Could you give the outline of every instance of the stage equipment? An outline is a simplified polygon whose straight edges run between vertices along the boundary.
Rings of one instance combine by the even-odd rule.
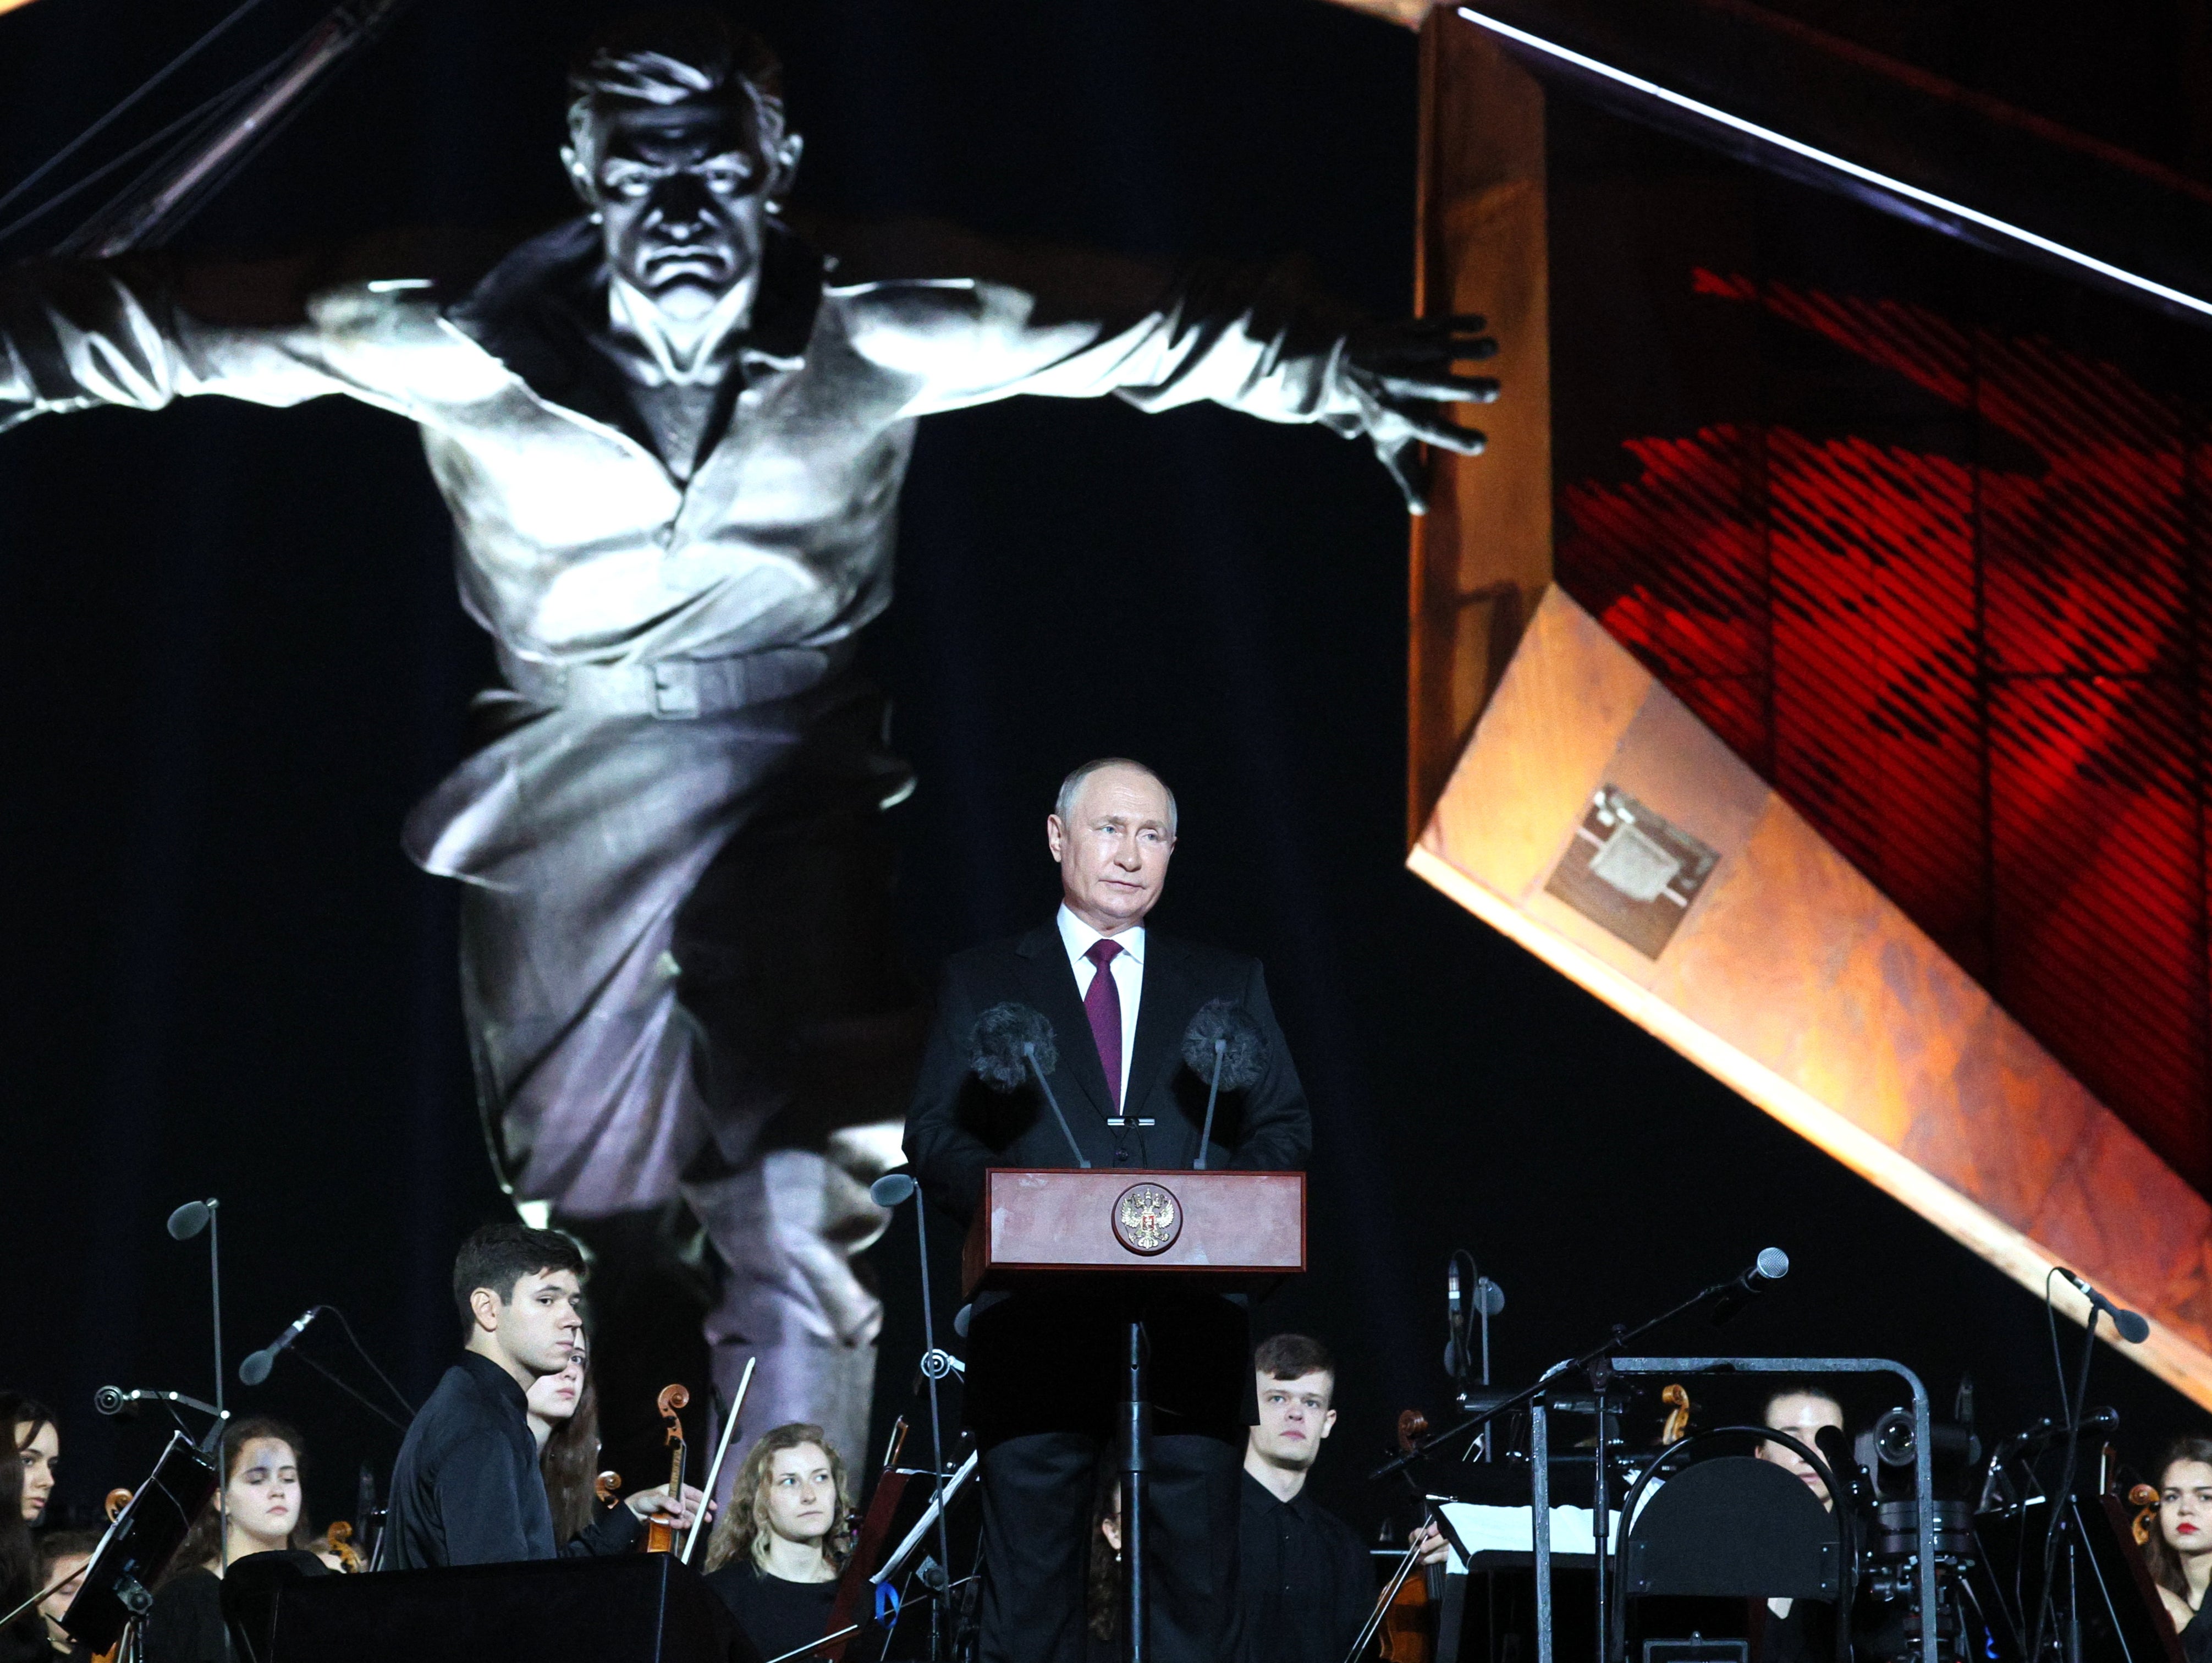
[[[1305,1269],[1304,1173],[1158,1171],[1119,1168],[1112,1170],[990,1169],[963,1250],[963,1290],[1030,1285],[1069,1274],[1174,1276],[1179,1284],[1245,1290]],[[1148,1655],[1146,1589],[1142,1554],[1151,1430],[1146,1335],[1140,1315],[1127,1322],[1121,1454],[1125,1575],[1121,1626],[1124,1663],[1145,1663]]]
[[[241,1362],[238,1374],[243,1385],[258,1386],[266,1380],[273,1367],[275,1359],[292,1344],[325,1307],[317,1306],[311,1307],[290,1325],[266,1347],[249,1354]]]
[[[277,1358],[289,1351],[310,1325],[325,1314],[335,1319],[356,1355],[388,1392],[406,1418],[399,1418],[301,1349],[292,1354],[328,1382],[403,1435],[416,1409],[362,1345],[342,1309],[332,1305],[320,1304],[310,1307],[264,1349],[248,1354],[239,1367],[239,1377],[243,1384],[258,1386],[268,1379]]]
[[[884,1175],[871,1185],[871,1197],[879,1207],[891,1208],[910,1199],[914,1203],[925,1345],[923,1369],[931,1418],[933,1504],[938,1525],[939,1567],[949,1584],[951,1562],[944,1505],[945,1481],[939,1388],[945,1369],[930,1365],[942,1355],[934,1334],[931,1266],[927,1241],[926,1199],[916,1179],[902,1171]],[[1003,1005],[984,1014],[976,1025],[975,1054],[980,1057],[988,1054],[1000,1078],[1008,1073],[1013,1056],[1036,1071],[1040,1084],[1054,1062],[1038,1063],[1040,1028],[1046,1053],[1054,1049],[1049,1023],[1041,1014],[1024,1008]],[[931,1604],[932,1659],[945,1656],[944,1626],[945,1599],[936,1599]],[[1019,1038],[982,1039],[994,1018],[1018,1010],[1024,1014],[1005,1016],[1001,1033]],[[1073,1148],[1073,1138],[1054,1101],[1053,1109]]]
[[[128,1626],[143,1617],[152,1604],[152,1592],[195,1520],[217,1489],[216,1468],[181,1435],[173,1435],[150,1474],[112,1522],[85,1568],[83,1581],[60,1621],[64,1630],[95,1654],[118,1645]]]
[[[1057,1046],[1049,1020],[1032,1007],[1010,1001],[990,1008],[979,1017],[969,1036],[970,1069],[988,1087],[1001,1093],[1012,1093],[1034,1076],[1079,1169],[1089,1170],[1092,1165],[1081,1150],[1047,1077],[1058,1065]]]
[[[214,1421],[203,1442],[204,1452],[219,1451],[222,1433],[228,1418],[225,1404],[218,1218],[219,1201],[213,1197],[179,1204],[168,1216],[166,1227],[173,1240],[185,1241],[204,1232],[209,1239],[212,1343],[215,1381]]]
[[[1218,1095],[1224,1088],[1234,1092],[1248,1089],[1261,1078],[1266,1062],[1266,1041],[1256,1023],[1239,1007],[1226,999],[1215,999],[1202,1006],[1188,1026],[1181,1050],[1185,1064],[1194,1075],[1209,1081],[1208,1097],[1193,1170],[1205,1171]]]
[[[1467,11],[1406,8],[1422,29],[1419,306],[1490,316],[1507,386],[1481,466],[1434,458],[1426,517],[1413,527],[1407,799],[1410,868],[1463,905],[2028,1288],[2064,1263],[2155,1323],[2139,1361],[2212,1405],[2212,1296],[2194,1261],[2212,1223],[2199,974],[2209,889],[2193,807],[2204,767],[2188,643],[2201,635],[2207,546],[2179,496],[2202,401],[2148,374],[2208,320],[2202,260],[2212,204],[2203,186],[1753,5],[1671,0],[1628,10],[1590,0],[1473,0]],[[1693,156],[1662,181],[1681,211],[1602,226],[1618,277],[1552,268],[1552,246],[1593,247],[1596,204],[1653,199],[1626,165],[1589,162],[1586,141],[1615,131],[1591,102],[2118,295],[2059,295],[2085,321],[2058,342],[2009,321],[2042,281],[1998,269],[2003,300],[1954,318],[1917,302],[1985,264],[1879,223],[1827,266],[1799,224],[1849,212]],[[1650,384],[1665,386],[1665,348],[1708,376],[1717,341],[1776,319],[1802,344],[1747,350],[1743,395],[1684,433],[1671,391],[1635,410],[1634,376],[1607,375],[1603,406],[1572,407],[1594,295],[1638,285],[1613,321],[1666,316]],[[1792,424],[1768,398],[1784,350],[1842,354],[2006,448],[2010,461],[1959,464],[1855,423],[1838,436],[1807,400]],[[2138,368],[2105,362],[2099,343],[2142,332]],[[2115,577],[2101,549],[2116,534],[2147,550]],[[1753,223],[1798,253],[1739,257]],[[2002,521],[1975,511],[1992,491],[2018,493]],[[1554,477],[1554,436],[1589,477]],[[2106,615],[2137,620],[2123,641],[2085,622]],[[2114,1205],[2163,1227],[2111,1231]],[[1550,322],[1563,319],[1557,408]]]
[[[2137,1313],[2121,1308],[2075,1272],[2061,1266],[2054,1267],[2057,1275],[2086,1297],[2093,1307],[2112,1318],[2117,1332],[2124,1343],[2140,1344],[2148,1338],[2150,1326],[2148,1319]]]
[[[1429,1454],[1468,1438],[1500,1416],[1523,1410],[1528,1413],[1538,1663],[1553,1663],[1550,1413],[1560,1406],[1577,1376],[1588,1382],[1599,1428],[1593,1480],[1591,1516],[1600,1660],[1611,1663],[1614,1623],[1608,1589],[1610,1398],[1614,1375],[1661,1374],[1680,1375],[1723,1371],[1776,1374],[1893,1373],[1906,1381],[1911,1391],[1916,1436],[1916,1499],[1923,1504],[1916,1528],[1919,1567],[1936,1566],[1932,1481],[1928,1394],[1917,1377],[1902,1365],[1879,1359],[1623,1358],[1620,1354],[1644,1335],[1669,1322],[1747,1293],[1756,1279],[1787,1272],[1786,1256],[1778,1267],[1760,1255],[1769,1270],[1756,1264],[1738,1276],[1716,1283],[1634,1329],[1620,1328],[1591,1350],[1554,1364],[1528,1387],[1486,1405],[1452,1427],[1431,1434],[1370,1475],[1376,1481],[1397,1474]],[[1919,1609],[1923,1663],[1942,1663],[1937,1650],[1936,1577],[1923,1574],[1912,1591]],[[1661,1460],[1672,1460],[1693,1438],[1671,1447]],[[1826,1461],[1807,1452],[1816,1471],[1826,1470]],[[1758,1428],[1758,1435],[1784,1438]],[[1635,1491],[1625,1505],[1633,1509]]]
[[[757,1655],[698,1575],[670,1553],[621,1555],[345,1576],[303,1576],[271,1586],[270,1655],[260,1663],[484,1663],[487,1659],[623,1658],[646,1663],[757,1663]]]

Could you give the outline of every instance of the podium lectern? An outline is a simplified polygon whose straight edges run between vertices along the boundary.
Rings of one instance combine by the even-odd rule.
[[[1056,1279],[1128,1278],[1133,1282],[1231,1292],[1261,1289],[1305,1268],[1305,1182],[1304,1173],[1097,1168],[989,1170],[963,1254],[965,1292],[1050,1287]],[[1139,1317],[1128,1322],[1126,1390],[1119,1438],[1121,1453],[1125,1578],[1121,1624],[1124,1663],[1146,1663],[1148,1611],[1144,1580],[1146,1477],[1150,1466],[1151,1410],[1143,1323]]]

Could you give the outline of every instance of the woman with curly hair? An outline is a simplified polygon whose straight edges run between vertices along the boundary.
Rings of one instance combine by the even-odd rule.
[[[2208,1585],[2212,1585],[2212,1438],[2186,1435],[2170,1443],[2155,1468],[2160,1498],[2158,1514],[2143,1553],[2190,1663],[2212,1663],[2212,1617],[2203,1611]]]
[[[852,1499],[844,1461],[817,1424],[790,1423],[768,1432],[752,1447],[732,1486],[730,1502],[709,1541],[707,1581],[726,1603],[767,1663],[822,1639],[826,1634],[838,1578],[851,1551],[850,1513]]]

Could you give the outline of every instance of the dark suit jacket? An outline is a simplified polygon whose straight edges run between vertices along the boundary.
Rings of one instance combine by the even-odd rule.
[[[1004,1095],[984,1087],[969,1070],[969,1035],[981,1012],[1009,999],[1034,1007],[1051,1020],[1059,1056],[1049,1081],[1080,1147],[1096,1167],[1188,1168],[1196,1156],[1207,1089],[1181,1062],[1181,1039],[1192,1016],[1212,998],[1237,1002],[1256,1020],[1268,1046],[1264,1074],[1247,1092],[1221,1094],[1208,1169],[1301,1170],[1310,1150],[1310,1113],[1255,959],[1149,932],[1122,1127],[1114,1127],[1105,1079],[1061,937],[1052,924],[1018,938],[975,948],[949,959],[906,1130],[905,1148],[914,1173],[933,1198],[966,1221],[978,1208],[984,1173],[991,1167],[1072,1167],[1078,1165],[1036,1085]],[[1197,1434],[1241,1446],[1255,1415],[1248,1321],[1242,1301],[1190,1290],[1177,1280],[1103,1276],[1094,1282],[1057,1278],[1049,1290],[977,1299],[969,1338],[964,1417],[985,1444],[1049,1431],[1106,1437],[1121,1391],[1127,1320],[1141,1317],[1152,1339],[1152,1398],[1158,1435]]]
[[[1210,999],[1225,998],[1242,1006],[1257,1022],[1268,1048],[1264,1073],[1249,1091],[1221,1094],[1207,1160],[1209,1169],[1303,1170],[1311,1148],[1310,1115],[1298,1076],[1268,999],[1261,964],[1249,958],[1147,931],[1142,990],[1121,1128],[1107,1124],[1115,1112],[1062,939],[1051,923],[1018,938],[987,944],[952,957],[945,967],[934,1020],[908,1118],[904,1147],[914,1173],[933,1197],[965,1221],[979,1203],[984,1172],[992,1167],[1071,1167],[1078,1165],[1036,1085],[1004,1095],[985,1087],[969,1070],[969,1036],[981,1012],[1006,1000],[1041,1010],[1053,1025],[1059,1057],[1049,1082],[1080,1148],[1096,1167],[1188,1168],[1194,1160],[1205,1113],[1207,1084],[1183,1066],[1180,1047],[1190,1018]]]

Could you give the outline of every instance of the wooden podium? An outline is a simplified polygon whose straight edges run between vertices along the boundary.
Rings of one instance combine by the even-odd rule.
[[[965,1294],[1052,1283],[1055,1278],[1155,1278],[1230,1293],[1264,1286],[1305,1269],[1305,1180],[1303,1173],[1113,1168],[989,1170],[963,1253]],[[1118,1439],[1121,1469],[1123,1549],[1129,1571],[1124,1580],[1121,1629],[1123,1663],[1148,1663],[1148,1611],[1145,1576],[1146,1494],[1151,1434],[1147,1348],[1142,1318],[1128,1322],[1126,1383]]]
[[[1301,1173],[1114,1169],[993,1169],[987,1173],[981,1198],[963,1249],[963,1290],[969,1296],[981,1289],[1010,1288],[1053,1275],[1125,1273],[1199,1278],[1232,1288],[1273,1282],[1305,1269],[1305,1176]]]

